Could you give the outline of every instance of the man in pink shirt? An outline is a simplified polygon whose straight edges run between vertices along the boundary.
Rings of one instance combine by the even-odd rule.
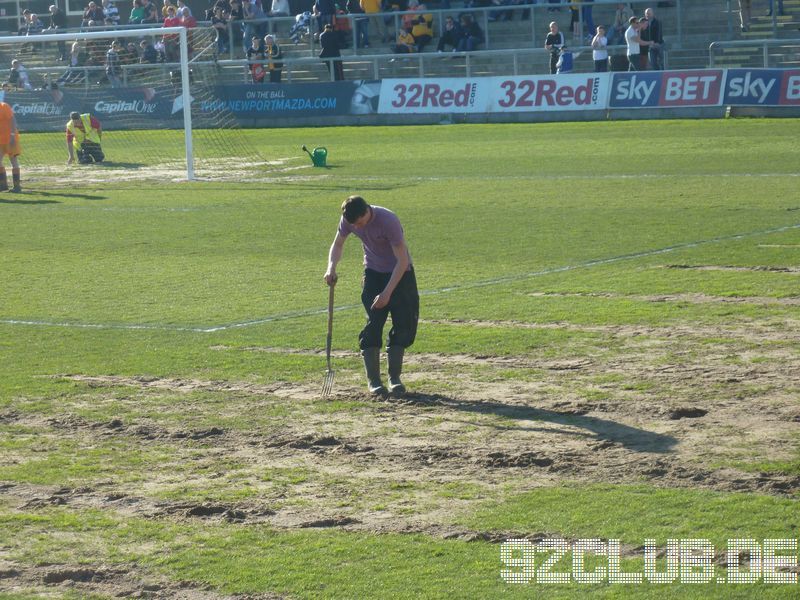
[[[380,379],[380,348],[383,336],[383,327],[390,313],[393,323],[387,339],[389,392],[399,396],[406,392],[400,379],[405,349],[413,344],[416,335],[419,312],[419,298],[413,265],[405,240],[403,229],[397,216],[386,208],[369,205],[361,196],[350,196],[342,205],[342,215],[336,235],[329,252],[328,267],[323,279],[329,285],[335,285],[337,279],[336,266],[341,259],[345,240],[352,232],[362,241],[365,269],[361,299],[367,314],[367,323],[359,336],[359,340],[370,393],[383,396],[388,392]]]

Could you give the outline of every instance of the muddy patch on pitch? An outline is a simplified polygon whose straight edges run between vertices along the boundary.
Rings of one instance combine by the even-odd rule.
[[[190,379],[162,378],[143,376],[123,376],[68,374],[55,375],[54,378],[81,382],[91,387],[117,387],[121,386],[181,393],[210,392],[239,393],[253,395],[269,395],[281,397],[300,399],[312,399],[320,396],[320,387],[286,382],[278,382],[267,384],[256,384],[244,382],[214,381],[209,381]]]
[[[670,269],[690,270],[711,271],[755,272],[760,272],[783,273],[796,275],[800,273],[800,268],[793,266],[741,266],[719,265],[700,265],[678,264],[669,264],[664,267]]]
[[[734,296],[719,296],[697,293],[689,293],[654,295],[642,295],[601,292],[532,292],[527,295],[532,297],[587,298],[594,298],[655,303],[717,304],[742,304],[765,305],[800,306],[800,297]]]
[[[80,597],[96,596],[158,600],[284,600],[284,596],[272,593],[226,595],[215,591],[211,586],[198,582],[168,580],[137,565],[50,565],[32,565],[8,561],[0,561],[0,584],[5,591],[23,596],[50,597],[59,597],[64,594]]]

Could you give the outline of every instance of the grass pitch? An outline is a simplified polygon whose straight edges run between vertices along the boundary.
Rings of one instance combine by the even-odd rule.
[[[794,598],[798,584],[717,584],[728,575],[724,553],[728,539],[797,539],[800,478],[799,393],[800,222],[796,119],[609,123],[304,129],[240,132],[271,162],[243,181],[228,164],[229,181],[153,182],[144,163],[100,170],[78,167],[62,181],[23,165],[24,193],[0,199],[4,229],[0,266],[0,598],[60,597],[247,598],[368,598],[605,597]],[[417,270],[422,299],[419,339],[408,353],[405,400],[376,401],[365,396],[356,338],[364,317],[358,303],[361,254],[357,241],[348,241],[340,271],[334,327],[335,394],[322,401],[327,290],[321,280],[342,200],[353,192],[399,213]],[[568,584],[506,583],[500,543],[510,538],[620,539],[622,570],[642,574],[644,540],[707,539],[715,546],[714,573],[708,584],[651,584],[577,583],[569,553],[551,570],[574,575]],[[313,169],[302,145],[328,147],[330,169]],[[788,550],[782,576],[797,579],[797,546]],[[30,134],[24,143],[35,155],[55,141]]]

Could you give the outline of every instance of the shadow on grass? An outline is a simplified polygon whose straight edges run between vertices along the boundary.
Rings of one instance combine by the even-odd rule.
[[[23,196],[26,192],[21,193],[15,194],[1,198],[0,199],[0,204],[21,205],[30,205],[53,204],[61,203],[56,200],[45,200],[27,199]],[[38,191],[36,194],[39,195]]]
[[[47,198],[51,197],[74,198],[86,200],[108,200],[107,196],[88,194],[65,191],[47,191],[34,190],[30,191],[23,191],[22,194],[26,194],[39,196]],[[28,203],[58,203],[58,200],[52,200],[32,201],[32,200]],[[13,203],[11,199],[9,199],[9,203]]]
[[[464,412],[495,415],[508,419],[523,421],[541,421],[583,429],[588,433],[582,433],[569,429],[562,429],[557,432],[569,435],[591,437],[597,440],[605,440],[617,443],[630,450],[641,452],[667,453],[678,443],[674,437],[647,431],[606,419],[523,406],[505,404],[492,401],[473,401],[459,400],[436,394],[426,394],[410,393],[403,398],[404,402],[425,406],[441,406]],[[499,428],[534,431],[540,428],[526,426],[502,425],[492,425]]]
[[[101,163],[95,163],[89,166],[93,168],[112,168],[135,169],[139,169],[148,166],[144,163],[126,162],[119,162],[105,161]]]
[[[341,183],[334,181],[330,181],[325,183],[290,181],[281,181],[276,179],[276,184],[282,185],[288,188],[295,188],[313,190],[330,190],[334,189],[347,190],[351,191],[355,189],[370,191],[389,191],[404,188],[417,187],[418,183],[412,182],[385,184],[365,182],[358,182],[357,184],[347,183]]]

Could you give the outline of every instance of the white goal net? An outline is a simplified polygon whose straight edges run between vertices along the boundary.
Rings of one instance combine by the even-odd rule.
[[[0,37],[0,60],[11,66],[7,82],[3,84],[3,100],[14,108],[22,146],[21,162],[27,180],[131,180],[218,179],[241,178],[264,169],[267,164],[252,141],[252,133],[242,129],[224,102],[215,101],[219,94],[214,29],[205,27],[190,28],[177,27],[83,32],[79,33],[12,37]],[[104,160],[91,171],[83,166],[67,167],[66,126],[71,112],[90,113],[101,123]]]

